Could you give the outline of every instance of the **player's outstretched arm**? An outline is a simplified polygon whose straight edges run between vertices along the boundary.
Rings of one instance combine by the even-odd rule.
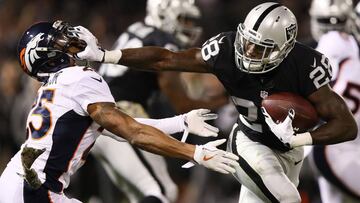
[[[198,145],[196,146],[180,142],[157,129],[150,126],[139,123],[129,116],[120,111],[113,103],[97,103],[88,105],[87,109],[89,114],[93,120],[106,129],[116,135],[125,139],[134,145],[147,151],[161,155],[184,159],[188,160],[192,160],[210,169],[223,173],[235,173],[235,167],[239,165],[236,160],[238,160],[237,156],[233,154],[216,148],[217,145]]]
[[[198,48],[194,48],[183,51],[174,52],[161,47],[147,47],[117,50],[108,51],[103,49],[98,45],[96,37],[88,30],[81,26],[77,26],[76,29],[80,39],[85,41],[87,45],[84,51],[77,53],[75,56],[80,59],[105,63],[109,63],[125,65],[129,67],[133,67],[138,69],[154,71],[162,71],[166,70],[175,71],[198,72],[208,72],[208,65],[203,60],[201,56],[201,50]]]
[[[206,121],[213,120],[217,118],[217,114],[211,112],[207,109],[196,109],[187,113],[172,117],[160,119],[138,118],[133,118],[138,122],[142,124],[149,125],[158,129],[162,131],[167,134],[172,134],[187,131],[190,133],[203,137],[217,137],[219,130],[218,128],[207,123]],[[102,134],[113,138],[119,141],[125,141],[114,137],[117,136],[107,130],[103,130]]]

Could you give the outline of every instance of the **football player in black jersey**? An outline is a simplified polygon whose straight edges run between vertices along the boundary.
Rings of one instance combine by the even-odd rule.
[[[164,158],[137,148],[126,142],[114,142],[107,137],[100,137],[95,144],[92,152],[101,162],[109,176],[116,186],[125,192],[132,203],[134,201],[143,203],[156,202],[175,202],[177,198],[177,186],[171,178],[168,172],[166,163]],[[179,73],[170,72],[166,73],[157,73],[132,70],[125,66],[120,66],[112,64],[104,64],[100,67],[99,71],[108,83],[113,96],[118,106],[131,116],[140,117],[149,117],[159,116],[151,114],[151,104],[160,92],[174,92],[167,96],[179,114],[194,108],[212,108],[228,102],[227,98],[215,100],[211,103],[207,102],[191,100],[187,99],[186,93],[182,88],[179,77]],[[140,21],[136,22],[129,26],[125,32],[121,34],[114,45],[114,49],[133,48],[147,46],[160,46],[175,51],[181,48],[190,46],[196,42],[202,30],[196,23],[200,17],[200,11],[193,1],[175,0],[149,0],[147,3],[147,14],[144,22]],[[130,187],[124,187],[124,180],[130,184]],[[119,153],[123,155],[114,157],[113,153]],[[137,197],[139,192],[143,198]],[[131,186],[136,187],[131,190]]]
[[[211,73],[215,74],[222,83],[230,95],[240,114],[239,120],[234,126],[228,142],[228,149],[240,156],[239,165],[235,176],[243,186],[240,195],[240,202],[280,202],[293,203],[302,201],[297,190],[299,172],[302,164],[304,145],[318,145],[333,144],[355,139],[357,132],[357,126],[353,117],[342,98],[330,88],[331,68],[327,58],[319,52],[296,41],[297,29],[297,22],[293,13],[287,7],[271,2],[258,5],[250,11],[244,22],[239,24],[236,32],[227,32],[218,34],[204,43],[201,49],[194,48],[183,51],[174,52],[158,47],[146,47],[142,48],[105,51],[99,48],[96,43],[96,38],[85,29],[79,37],[87,42],[86,50],[77,54],[82,59],[125,65],[145,70],[162,71],[166,70]],[[284,91],[298,94],[308,99],[315,107],[324,124],[315,130],[301,133],[294,132],[292,125],[293,111],[289,111],[287,119],[279,123],[274,123],[270,116],[261,107],[262,99],[271,94]]]

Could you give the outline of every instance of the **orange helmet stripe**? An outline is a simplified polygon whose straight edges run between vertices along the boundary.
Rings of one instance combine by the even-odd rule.
[[[23,48],[20,53],[19,58],[20,56],[21,67],[23,70],[24,71],[29,74],[29,71],[26,66],[25,59],[25,54],[26,48]]]

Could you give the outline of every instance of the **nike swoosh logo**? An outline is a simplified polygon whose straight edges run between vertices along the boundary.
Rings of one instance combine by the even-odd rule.
[[[220,44],[224,43],[223,40],[226,36],[224,36],[221,38],[220,39],[218,42]]]
[[[206,156],[203,157],[203,161],[207,161],[213,158],[214,156],[215,155],[211,156],[208,157]]]
[[[93,79],[101,83],[102,83],[102,78],[100,77],[101,78],[90,77]]]
[[[301,160],[294,162],[294,165],[296,165],[300,163],[301,162],[303,161]]]

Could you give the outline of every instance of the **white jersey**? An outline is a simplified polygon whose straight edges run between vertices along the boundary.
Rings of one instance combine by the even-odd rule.
[[[360,79],[360,65],[359,50],[358,45],[356,41],[353,36],[335,31],[333,31],[325,34],[320,38],[318,46],[316,49],[321,52],[328,57],[333,68],[333,79],[334,83],[333,87],[334,91],[343,96],[344,99],[352,113],[353,113],[358,126],[360,128]],[[350,144],[350,143],[360,146],[360,135],[357,139],[357,144],[353,141],[344,143],[345,144]]]
[[[14,156],[8,166],[12,168],[17,173],[24,174],[21,162],[21,151],[25,146],[38,149],[45,149],[45,152],[36,159],[31,168],[35,169],[41,181],[45,187],[54,192],[60,192],[69,185],[70,176],[78,170],[84,163],[87,155],[94,143],[100,132],[98,131],[100,126],[91,119],[87,112],[87,106],[92,103],[103,102],[114,102],[108,86],[101,76],[91,69],[86,67],[75,66],[63,69],[51,75],[47,84],[44,84],[38,91],[38,95],[35,103],[28,116],[26,129],[28,138],[22,146],[20,151]]]
[[[333,69],[333,79],[336,79],[338,75],[339,67],[342,63],[349,59],[359,59],[359,49],[356,41],[354,37],[350,35],[336,31],[331,31],[321,36],[319,41],[316,50],[322,53],[329,58],[329,60]]]
[[[356,139],[352,141],[345,142],[334,145],[315,147],[313,154],[314,162],[322,175],[319,179],[319,186],[323,202],[336,203],[345,202],[359,202],[360,196],[360,176],[354,176],[360,169],[360,161],[356,158],[360,156],[360,130]],[[317,49],[329,58],[334,68],[333,87],[334,91],[343,97],[349,109],[353,114],[359,128],[360,126],[360,64],[359,50],[358,45],[353,36],[334,31],[326,34],[321,37]]]

